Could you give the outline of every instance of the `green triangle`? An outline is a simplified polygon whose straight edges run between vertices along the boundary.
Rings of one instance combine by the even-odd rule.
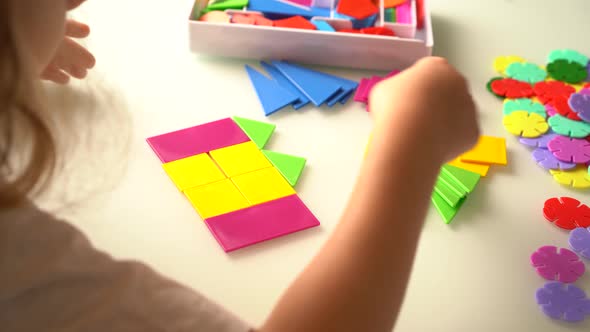
[[[461,200],[466,196],[459,194],[443,180],[439,176],[439,178],[436,182],[435,188],[435,192],[439,195],[444,199],[446,203],[453,207],[457,206]]]
[[[435,192],[433,192],[431,200],[433,204],[443,219],[446,224],[450,223],[456,215],[464,203],[465,199],[462,199],[455,207],[451,207],[445,200],[444,198]]]
[[[291,185],[291,186],[295,187],[301,175],[306,163],[306,159],[305,158],[289,155],[266,150],[262,150],[264,154],[279,171],[283,176]]]
[[[247,0],[227,0],[223,1],[218,1],[208,6],[207,6],[206,10],[209,11],[216,10],[237,9],[241,9],[247,6],[249,1]]]
[[[247,135],[258,147],[258,148],[263,149],[269,140],[273,133],[276,127],[276,125],[238,117],[231,117],[238,125]]]
[[[479,181],[481,177],[479,174],[459,168],[454,166],[448,165],[444,165],[442,168],[442,172],[455,180],[456,184],[460,185],[467,193],[471,193],[475,188]]]

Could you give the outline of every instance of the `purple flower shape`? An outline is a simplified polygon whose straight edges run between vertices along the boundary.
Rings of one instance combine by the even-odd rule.
[[[580,139],[558,136],[551,140],[547,145],[548,148],[558,160],[568,162],[568,163],[583,164],[590,162],[590,141],[584,139]]]
[[[559,135],[555,133],[550,130],[550,131],[543,135],[535,138],[521,138],[519,139],[520,143],[521,143],[527,146],[537,148],[542,148],[546,149],[547,147],[548,142],[550,141]]]
[[[554,156],[552,152],[546,149],[542,148],[536,148],[532,154],[533,158],[538,165],[543,168],[547,170],[567,170],[575,168],[577,165],[573,163],[564,162],[559,160]]]
[[[570,96],[569,101],[569,105],[574,112],[576,112],[579,117],[586,122],[590,122],[590,94],[582,93],[575,93]]]
[[[586,315],[590,315],[590,301],[583,290],[574,285],[557,282],[548,282],[543,287],[538,289],[536,293],[536,300],[544,314],[550,318],[562,320],[569,322],[576,322],[583,321]]]
[[[579,227],[574,229],[570,232],[569,239],[569,243],[571,248],[581,256],[585,258],[590,259],[590,228],[585,228]]]
[[[558,281],[566,283],[573,283],[585,273],[585,265],[580,260],[576,253],[570,250],[563,248],[558,248],[554,246],[543,246],[533,253],[530,258],[532,264],[536,269],[537,273],[546,280],[554,281]]]

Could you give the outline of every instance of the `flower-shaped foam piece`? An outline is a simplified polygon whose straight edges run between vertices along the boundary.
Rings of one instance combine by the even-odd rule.
[[[585,92],[574,93],[570,96],[569,101],[569,105],[574,112],[576,112],[579,117],[586,122],[590,122],[590,92],[586,93],[585,90],[581,90]]]
[[[585,272],[585,265],[575,253],[568,249],[562,248],[558,248],[554,246],[543,246],[533,253],[530,258],[531,260],[531,264],[535,267],[538,274],[546,280],[554,281],[558,281],[566,283],[572,283],[579,279]]]
[[[549,141],[550,141],[554,138],[559,135],[552,132],[553,131],[548,131],[547,133],[543,135],[536,138],[520,138],[519,141],[524,145],[535,148],[540,148],[547,149],[547,145]]]
[[[510,56],[502,56],[496,57],[493,64],[494,68],[498,73],[502,75],[506,75],[506,70],[508,66],[514,63],[520,63],[525,62],[527,61],[523,58],[518,56],[512,56],[508,55]]]
[[[542,103],[545,104],[552,102],[555,98],[560,97],[569,98],[571,94],[576,92],[575,88],[564,83],[559,81],[545,81],[534,84],[534,92]]]
[[[582,54],[577,51],[569,49],[561,49],[557,50],[553,50],[548,57],[548,62],[553,62],[557,60],[566,60],[571,62],[575,62],[585,67],[589,64],[589,58]]]
[[[584,138],[590,135],[590,124],[582,121],[575,121],[564,117],[560,115],[555,115],[548,120],[550,126],[553,131],[561,135],[576,138]]]
[[[505,78],[501,77],[495,77],[491,79],[490,79],[486,85],[487,90],[494,95],[499,98],[504,98],[503,96],[496,94],[492,88],[492,83],[495,81],[502,80]]]
[[[532,84],[546,80],[547,75],[546,71],[534,64],[525,62],[525,63],[516,62],[511,64],[506,68],[505,72],[508,77],[521,81],[528,82]]]
[[[533,138],[538,137],[544,134],[549,130],[549,126],[543,117],[535,113],[529,113],[526,111],[516,111],[508,115],[503,117],[503,123],[506,130],[512,134],[515,135],[527,138]]]
[[[551,117],[557,114],[558,114],[557,111],[551,104],[547,103],[545,106],[546,112],[549,117]]]
[[[585,167],[581,166],[577,166],[576,168],[569,170],[550,170],[551,175],[552,174],[555,181],[565,186],[569,186],[576,189],[586,189],[590,188],[590,173],[589,175]]]
[[[590,209],[588,206],[573,198],[567,197],[561,197],[559,198],[555,197],[547,200],[544,204],[543,213],[546,219],[561,228],[569,230],[579,227],[590,227]]]
[[[569,239],[569,243],[571,248],[581,256],[585,258],[590,259],[590,228],[585,228],[579,227],[574,229],[570,232]]]
[[[493,92],[495,95],[508,98],[524,98],[531,97],[534,93],[532,86],[528,82],[523,82],[509,78],[505,78],[492,81],[490,85]]]
[[[552,62],[547,65],[547,71],[551,77],[557,80],[573,84],[579,83],[583,81],[588,77],[588,73],[586,67],[576,62],[571,62],[567,60],[559,59]]]
[[[538,148],[533,151],[533,158],[538,165],[543,168],[547,170],[567,170],[575,168],[577,164],[560,161],[556,158],[551,151],[543,148]]]
[[[536,293],[536,300],[544,314],[551,318],[571,322],[576,322],[583,321],[587,315],[590,315],[590,301],[583,290],[574,285],[557,282],[548,282],[543,287],[538,289]]]
[[[503,108],[503,115],[509,115],[515,111],[526,111],[530,113],[536,113],[545,118],[547,117],[546,109],[545,106],[538,102],[532,100],[528,98],[520,98],[518,99],[509,99],[504,103]]]
[[[578,115],[570,106],[568,100],[570,98],[561,97],[557,97],[550,103],[556,111],[557,113],[558,114],[569,119],[577,121],[581,121],[581,119]]]
[[[548,143],[548,149],[558,160],[570,163],[579,164],[585,164],[590,162],[590,141],[583,139],[577,139],[561,136],[557,136]]]

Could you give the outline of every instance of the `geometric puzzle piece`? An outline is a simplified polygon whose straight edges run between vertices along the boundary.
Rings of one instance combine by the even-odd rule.
[[[431,195],[431,200],[436,209],[439,214],[443,219],[446,224],[449,224],[457,214],[465,200],[465,199],[461,200],[455,207],[450,206],[443,197],[439,195],[435,190]]]
[[[364,19],[379,12],[379,8],[373,4],[372,0],[339,0],[337,8],[337,12],[340,14],[346,15],[354,18],[360,20]]]
[[[590,122],[590,94],[582,93],[576,93],[571,95],[569,101],[569,105],[574,112],[576,112],[579,117],[586,122]]]
[[[576,62],[583,66],[587,65],[589,61],[588,57],[582,54],[577,51],[569,49],[559,49],[551,51],[548,57],[548,62],[552,62],[558,60],[567,60],[571,62]]]
[[[448,204],[452,207],[456,207],[463,199],[465,196],[465,194],[461,195],[456,191],[454,189],[449,183],[445,181],[439,176],[437,180],[434,188],[435,192],[439,194],[445,201]]]
[[[263,61],[259,63],[273,79],[282,87],[298,97],[298,101],[292,105],[295,110],[297,110],[305,106],[310,103],[310,100],[286,77],[277,69],[272,65]]]
[[[306,159],[301,157],[284,154],[266,150],[261,151],[279,171],[285,178],[291,186],[295,187],[301,175],[306,164]]]
[[[538,102],[532,100],[528,98],[521,98],[519,99],[509,99],[504,103],[503,108],[503,114],[508,115],[515,111],[526,111],[530,113],[536,113],[545,118],[547,117],[546,109],[544,105]]]
[[[211,4],[206,7],[206,10],[210,11],[215,10],[220,10],[222,11],[228,9],[241,9],[247,6],[248,4],[248,0],[226,0],[222,1],[218,1]]]
[[[473,172],[457,167],[450,165],[443,165],[441,171],[443,178],[448,176],[452,179],[454,184],[460,188],[460,190],[466,193],[471,193],[475,188],[479,181],[481,177],[478,173]]]
[[[227,213],[245,208],[251,205],[235,186],[230,179],[225,179],[225,180],[202,186],[190,188],[184,192],[187,197],[202,219],[206,219],[215,216]]]
[[[574,229],[570,232],[569,239],[569,243],[571,248],[581,256],[585,258],[590,259],[590,228],[585,228],[579,227]]]
[[[507,165],[506,143],[504,138],[485,136],[481,136],[478,141],[478,142],[474,148],[460,156],[460,160],[466,162],[470,162],[484,164],[490,164]],[[529,113],[523,111],[521,112],[516,112],[506,117],[513,117],[519,114],[525,114],[528,118]],[[529,116],[535,116],[544,121],[539,115],[532,113]]]
[[[556,158],[552,152],[546,149],[542,148],[536,148],[532,154],[533,158],[538,165],[547,170],[567,170],[575,168],[576,164],[565,162],[560,160]]]
[[[579,121],[575,121],[567,118],[560,115],[556,115],[548,119],[552,130],[557,133],[564,136],[568,136],[574,138],[584,138],[590,135],[590,123]]]
[[[521,81],[524,81],[533,84],[542,81],[546,79],[547,75],[546,71],[534,64],[530,63],[524,63],[516,62],[511,64],[506,68],[505,72],[508,77]]]
[[[248,65],[246,65],[246,69],[252,84],[254,87],[259,100],[266,116],[268,116],[299,100],[296,95],[293,94],[279,85],[276,81],[268,78]]]
[[[585,292],[581,289],[574,285],[557,282],[549,282],[537,290],[536,295],[536,300],[544,314],[550,318],[570,322],[576,322],[583,321],[586,315],[590,315],[590,300],[586,298]]]
[[[590,141],[583,139],[577,139],[561,136],[556,137],[548,143],[548,148],[558,160],[563,161],[568,163],[583,164],[590,162]]]
[[[170,178],[176,185],[178,189],[182,192],[187,189],[223,180],[227,177],[223,173],[211,159],[208,154],[204,153],[199,155],[193,156],[163,164],[162,166]]]
[[[506,75],[506,70],[508,66],[514,63],[522,63],[527,61],[523,58],[518,56],[499,56],[495,58],[493,65],[494,68],[499,74]]]
[[[219,216],[206,219],[205,222],[213,235],[225,252],[231,252],[258,243],[321,225],[318,220],[300,199],[296,194],[286,197]]]
[[[228,177],[232,177],[272,166],[265,156],[263,155],[254,142],[250,141],[245,143],[240,144],[220,149],[211,151],[210,155]]]
[[[240,129],[236,123],[229,118],[224,119],[189,128],[184,129],[152,137],[146,139],[147,142],[159,158],[162,163],[166,163],[192,156],[197,155],[221,148],[249,141],[248,136]]]
[[[283,28],[301,29],[308,30],[317,30],[316,26],[302,16],[294,16],[282,19],[274,20],[274,27]]]
[[[552,174],[555,181],[563,185],[578,189],[586,189],[590,188],[590,175],[584,166],[579,166],[571,170],[550,170],[551,175]]]
[[[295,190],[291,186],[284,178],[275,167],[270,167],[268,168],[252,172],[230,178],[243,195],[250,203],[251,205],[255,205],[291,195],[296,194]]]
[[[549,126],[546,121],[545,118],[535,113],[529,113],[526,111],[516,111],[508,115],[503,117],[503,123],[506,130],[512,134],[522,137],[531,138],[539,137],[544,134],[549,130]]]
[[[546,280],[555,281],[559,281],[565,283],[572,283],[579,279],[585,272],[585,265],[579,258],[576,253],[564,248],[558,248],[554,246],[543,246],[530,256],[531,264],[535,267],[538,274]]]
[[[490,165],[481,164],[464,162],[460,160],[460,157],[458,157],[448,163],[448,165],[454,166],[468,171],[473,172],[485,177],[490,169]]]
[[[265,146],[274,132],[276,125],[272,124],[234,116],[232,118],[238,125],[255,144],[261,149]]]
[[[571,230],[578,227],[590,227],[590,208],[576,199],[568,197],[555,197],[547,200],[544,204],[543,213],[546,219],[562,229]]]

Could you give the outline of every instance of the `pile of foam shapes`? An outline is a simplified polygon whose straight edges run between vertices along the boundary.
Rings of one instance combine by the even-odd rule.
[[[160,160],[163,168],[177,188],[183,193],[204,221],[208,228],[225,252],[229,252],[258,243],[317,226],[321,224],[298,196],[294,189],[306,164],[305,158],[264,150],[266,144],[274,132],[275,125],[238,117],[232,117],[148,138],[147,142]]]
[[[555,197],[547,200],[544,205],[543,213],[547,220],[562,229],[570,230],[568,243],[571,250],[550,245],[540,247],[531,255],[530,260],[538,275],[549,282],[536,291],[536,301],[545,315],[553,319],[569,322],[580,322],[590,316],[590,300],[582,289],[574,284],[585,274],[586,267],[580,256],[585,259],[590,259],[590,208],[576,199],[568,197]]]
[[[293,29],[316,30],[324,32],[333,32],[396,37],[395,31],[401,29],[404,38],[414,38],[416,28],[422,30],[424,19],[424,0],[383,0],[383,8],[381,0],[212,0],[199,15],[198,20],[206,22],[236,24]]]
[[[517,56],[503,56],[495,59],[494,68],[501,76],[491,79],[488,84],[488,90],[497,97],[504,99],[503,110],[503,125],[508,132],[518,137],[522,144],[532,149],[532,156],[537,165],[548,171],[559,184],[579,189],[590,189],[590,62],[588,57],[574,50],[564,49],[551,51],[546,67],[539,66]]]
[[[369,96],[373,88],[380,82],[384,80],[395,76],[401,72],[398,70],[393,70],[387,75],[383,77],[379,76],[373,76],[369,78],[362,78],[359,83],[357,91],[354,97],[354,101],[364,103],[366,107],[367,112],[370,112]]]
[[[280,61],[263,62],[260,66],[267,72],[268,76],[247,65],[246,69],[266,117],[290,106],[297,111],[310,103],[316,106],[326,105],[330,108],[339,103],[344,105],[351,97],[358,86],[357,82],[307,68],[291,63]]]

